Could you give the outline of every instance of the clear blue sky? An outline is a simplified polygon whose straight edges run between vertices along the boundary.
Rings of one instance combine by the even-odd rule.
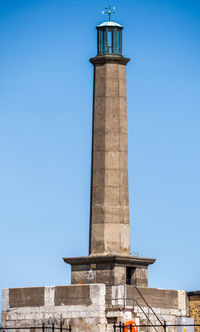
[[[70,282],[70,270],[62,260],[63,256],[79,256],[88,254],[89,207],[93,69],[88,59],[96,54],[96,33],[95,26],[105,19],[100,12],[107,5],[107,1],[37,0],[0,0],[0,183],[1,261],[0,288],[13,287],[66,284]],[[142,256],[157,258],[157,262],[149,268],[149,287],[195,290],[200,289],[200,266],[199,262],[200,244],[200,105],[199,99],[200,85],[200,2],[195,0],[114,0],[119,13],[113,19],[125,26],[123,34],[123,54],[133,60],[127,65],[128,105],[129,180],[132,251]]]

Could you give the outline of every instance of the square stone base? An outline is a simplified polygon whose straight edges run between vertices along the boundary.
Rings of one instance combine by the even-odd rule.
[[[140,287],[148,287],[148,265],[155,263],[155,259],[130,256],[121,256],[117,255],[109,256],[95,256],[91,255],[86,257],[67,258],[63,258],[65,262],[71,265],[71,284],[80,284],[103,283],[109,285],[118,285],[122,284],[133,285],[133,284]]]

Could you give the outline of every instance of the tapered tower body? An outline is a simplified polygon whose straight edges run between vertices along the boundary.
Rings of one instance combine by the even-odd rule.
[[[81,283],[103,283],[116,285],[119,284],[134,284],[146,287],[148,282],[147,269],[149,264],[152,264],[156,260],[147,258],[135,257],[130,254],[129,206],[128,181],[128,155],[127,132],[127,109],[126,66],[130,59],[126,58],[122,55],[122,32],[123,28],[120,24],[110,21],[100,24],[97,28],[97,55],[89,60],[94,66],[93,99],[93,114],[92,147],[91,188],[90,213],[89,252],[89,256],[85,257],[68,258],[64,258],[65,263],[71,264],[71,280],[72,284]]]
[[[94,67],[93,126],[92,160],[91,203],[90,228],[90,254],[95,255],[99,254],[103,255],[114,254],[129,255],[130,251],[129,210],[128,179],[128,160],[127,137],[127,104],[126,81],[126,65],[130,59],[122,57],[122,26],[113,22],[106,22],[97,27],[97,47],[98,55],[90,60]]]

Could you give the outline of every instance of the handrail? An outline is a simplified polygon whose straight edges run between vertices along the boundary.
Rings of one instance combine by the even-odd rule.
[[[133,302],[133,308],[134,306],[134,300],[138,306],[141,310],[150,324],[152,324],[149,326],[153,327],[156,332],[158,332],[158,330],[156,328],[158,325],[152,323],[149,317],[145,312],[143,308],[135,297],[134,292],[132,297],[126,297],[126,284],[122,284],[124,285],[117,285],[119,286],[123,286],[124,288],[124,292],[123,297],[107,298],[107,300],[122,300],[123,302],[123,309],[125,312],[126,304],[126,300],[132,300]],[[148,308],[149,309],[150,309],[157,320],[160,324],[159,326],[163,327],[165,332],[166,326],[166,321],[162,322],[151,306],[148,303],[136,285],[128,285],[133,287],[133,289],[136,289],[139,295],[142,299]]]
[[[159,332],[158,331],[147,315],[136,299],[135,300],[137,304],[140,308],[146,317],[148,321],[149,321],[151,325],[155,330],[155,331]]]
[[[164,325],[159,318],[153,309],[147,302],[139,290],[137,286],[133,285],[134,288],[135,286],[135,288],[138,292],[141,297],[147,306],[151,309],[153,313],[156,317],[158,321],[159,321],[162,326],[164,326]]]

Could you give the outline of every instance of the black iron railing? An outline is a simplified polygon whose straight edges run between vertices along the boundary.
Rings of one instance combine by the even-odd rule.
[[[45,325],[45,323],[42,324],[42,326],[31,326],[23,327],[13,327],[5,326],[7,327],[0,326],[0,331],[5,332],[11,332],[15,330],[24,330],[32,332],[51,332],[49,331],[54,332],[58,331],[61,332],[72,332],[72,329],[70,324],[68,327],[63,326],[62,322],[58,327],[53,321],[52,325]]]
[[[200,327],[200,324],[167,324],[165,320],[163,323],[164,324],[139,325],[131,325],[133,324],[127,325],[126,324],[119,322],[118,326],[116,322],[114,322],[113,329],[114,332],[126,332],[128,331],[132,332],[136,332],[137,330],[137,328],[145,328],[152,327],[157,328],[155,327],[162,328],[163,328],[163,331],[166,332],[168,327]]]

